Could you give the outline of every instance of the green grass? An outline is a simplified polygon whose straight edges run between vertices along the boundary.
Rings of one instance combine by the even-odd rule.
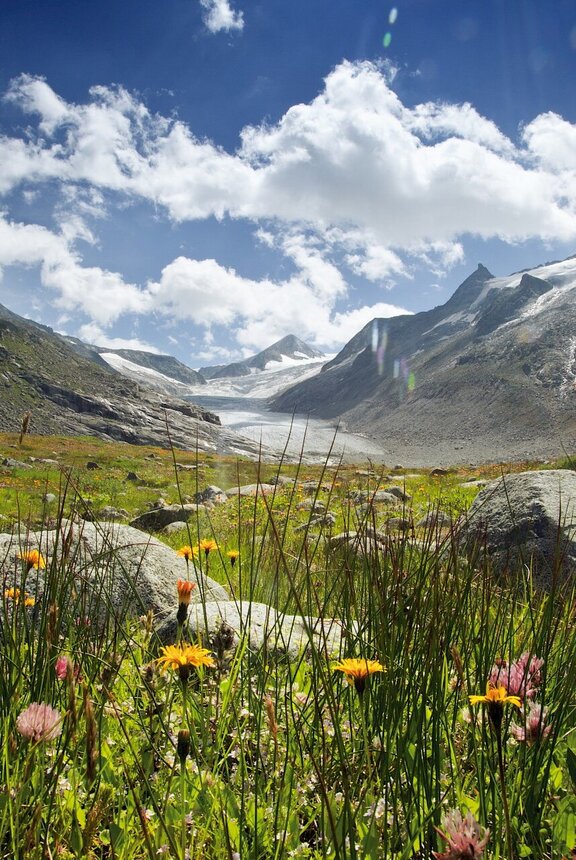
[[[165,539],[172,547],[214,536],[221,549],[209,554],[208,574],[225,585],[235,599],[265,601],[289,613],[339,618],[345,631],[340,654],[312,640],[297,659],[271,658],[269,653],[249,648],[247,634],[234,652],[210,641],[216,665],[195,670],[185,685],[176,671],[159,672],[152,618],[108,618],[101,629],[77,623],[93,596],[71,561],[48,562],[42,596],[32,609],[5,596],[1,606],[3,669],[0,679],[0,857],[61,858],[255,858],[390,858],[423,860],[446,848],[438,829],[448,810],[470,811],[491,836],[484,857],[510,859],[509,839],[514,857],[563,858],[576,847],[576,678],[575,596],[572,586],[552,595],[533,591],[529,570],[516,570],[505,582],[493,580],[487,559],[467,557],[458,545],[457,530],[416,529],[417,544],[398,531],[379,550],[335,547],[329,537],[347,529],[383,528],[392,513],[417,520],[438,507],[455,518],[468,508],[477,490],[460,487],[465,478],[498,476],[501,466],[434,477],[356,475],[357,467],[330,468],[249,463],[208,456],[103,443],[98,440],[26,437],[20,449],[14,436],[0,437],[0,454],[27,461],[30,456],[57,458],[60,465],[33,463],[33,469],[0,469],[0,511],[7,527],[17,520],[38,529],[57,527],[59,517],[112,503],[134,517],[161,495],[174,502],[210,484],[226,487],[284,475],[299,479],[297,485],[278,487],[273,496],[233,500],[190,521],[190,534]],[[468,709],[468,695],[485,693],[487,679],[496,660],[513,661],[526,651],[545,660],[536,698],[547,710],[548,735],[529,745],[513,739],[509,724],[523,720],[514,704],[503,708],[503,778],[498,766],[498,737],[483,706]],[[49,703],[62,714],[61,734],[52,741],[33,743],[23,738],[15,724],[19,714],[33,701]],[[362,509],[351,502],[350,492],[393,484],[404,486],[412,498],[398,509],[378,505]],[[362,696],[333,668],[335,660],[350,657],[380,660],[387,670],[370,676]],[[309,498],[323,501],[337,518],[333,527],[317,527],[300,503]],[[72,668],[61,681],[54,670],[60,655],[66,655]],[[12,572],[24,595],[28,575],[24,565]],[[225,550],[240,549],[239,563],[231,569]],[[305,479],[317,482],[310,497],[300,487]],[[59,497],[50,507],[41,500],[47,491]],[[173,459],[197,469],[175,472]],[[125,479],[129,470],[140,476],[137,485]],[[86,470],[87,460],[99,462],[100,470]]]

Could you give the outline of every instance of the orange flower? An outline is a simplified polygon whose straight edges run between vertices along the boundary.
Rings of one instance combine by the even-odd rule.
[[[199,544],[199,549],[204,551],[205,555],[208,556],[210,552],[214,550],[218,550],[218,545],[216,541],[212,539],[202,539]]]
[[[189,580],[177,579],[177,590],[179,603],[189,606],[191,598],[191,593],[197,584]]]
[[[46,562],[39,550],[34,549],[19,553],[18,557],[22,560],[26,562],[29,571],[31,568],[42,569],[46,567]]]
[[[472,705],[483,703],[489,705],[503,707],[504,704],[509,703],[521,708],[521,701],[519,697],[514,695],[508,695],[506,687],[502,685],[495,687],[488,683],[486,690],[486,695],[470,695],[469,700]]]

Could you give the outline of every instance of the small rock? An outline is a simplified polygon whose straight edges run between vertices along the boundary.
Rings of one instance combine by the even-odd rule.
[[[356,550],[369,551],[373,551],[381,547],[384,542],[383,537],[371,528],[368,527],[359,532],[355,531],[346,531],[333,536],[329,539],[329,546],[333,548],[348,546],[352,547]]]
[[[444,512],[442,511],[439,510],[435,511],[430,511],[415,524],[419,528],[440,528],[452,526],[452,517]]]
[[[30,469],[33,467],[29,464],[9,457],[2,460],[2,465],[11,468],[17,468]]]
[[[133,482],[140,482],[141,479],[139,477],[135,472],[131,471],[129,471],[126,476],[125,480]]]
[[[195,494],[194,499],[195,502],[204,504],[208,503],[215,504],[224,504],[228,498],[224,490],[214,485],[210,485],[201,491]]]
[[[391,486],[386,488],[385,492],[394,496],[402,502],[406,502],[411,500],[411,494],[406,493],[404,489],[398,486]]]
[[[188,505],[167,505],[163,507],[153,509],[138,516],[131,521],[130,525],[135,528],[149,532],[160,531],[166,526],[174,522],[188,522],[191,516],[198,513],[202,506],[194,504]]]
[[[326,509],[326,505],[322,502],[318,500],[306,499],[298,503],[296,507],[297,510],[301,510],[316,511],[324,512]]]
[[[404,532],[411,530],[413,530],[414,526],[413,521],[409,519],[401,517],[393,517],[386,521],[386,528],[389,529],[396,530]]]
[[[336,515],[331,512],[327,512],[319,516],[314,517],[305,523],[301,524],[294,529],[295,532],[299,532],[314,527],[325,527],[323,526],[332,527],[336,522]]]
[[[245,636],[250,648],[256,650],[265,647],[267,656],[286,654],[294,660],[312,647],[317,651],[325,652],[336,657],[340,652],[343,635],[341,622],[333,618],[321,619],[312,617],[288,616],[268,605],[246,601],[218,600],[209,597],[202,605],[198,603],[190,604],[185,633],[187,641],[203,640],[213,643],[224,628],[227,632],[226,641],[226,650],[232,650]],[[176,640],[177,631],[176,613],[171,613],[157,629],[160,641],[170,644]]]
[[[277,486],[292,486],[295,482],[294,478],[287,477],[279,475],[276,475],[269,479],[268,483]]]
[[[229,488],[225,492],[226,497],[237,496],[246,497],[265,496],[273,494],[276,490],[276,486],[271,484],[265,484],[259,483]]]
[[[305,481],[303,482],[299,482],[298,486],[307,494],[314,494],[317,492],[329,492],[331,488],[326,484],[319,484],[315,481]]]
[[[176,520],[176,521],[169,523],[160,530],[162,534],[170,535],[188,529],[188,522],[181,520]]]
[[[97,470],[101,468],[99,464],[97,462],[93,461],[88,461],[86,464],[86,469],[91,470]]]
[[[45,493],[42,498],[42,501],[46,504],[52,504],[57,501],[57,497],[55,494],[51,493]]]
[[[123,509],[118,510],[112,506],[105,506],[99,511],[98,516],[105,521],[117,521],[122,519],[126,519],[129,517],[129,513]]]

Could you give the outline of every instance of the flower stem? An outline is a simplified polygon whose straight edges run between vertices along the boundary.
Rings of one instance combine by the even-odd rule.
[[[496,731],[497,748],[499,775],[501,786],[501,792],[505,823],[507,851],[507,856],[509,860],[513,860],[514,856],[512,848],[511,826],[505,777],[505,772],[503,750],[501,730]]]

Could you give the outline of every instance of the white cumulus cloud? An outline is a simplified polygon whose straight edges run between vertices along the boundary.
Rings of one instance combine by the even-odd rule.
[[[235,11],[230,6],[229,0],[200,0],[200,4],[203,10],[203,20],[208,30],[212,33],[217,33],[221,31],[242,30],[244,26],[243,13]]]

